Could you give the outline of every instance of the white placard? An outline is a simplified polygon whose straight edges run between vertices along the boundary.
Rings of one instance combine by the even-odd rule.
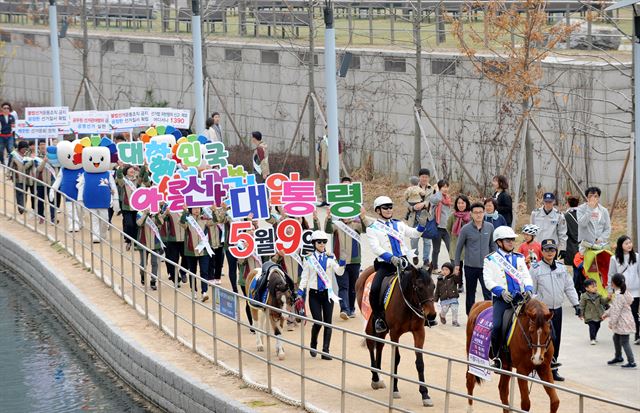
[[[155,126],[160,125],[169,126],[169,125],[179,129],[188,129],[190,120],[190,110],[167,108],[148,108],[151,125]]]
[[[129,109],[121,110],[117,110],[109,112],[109,123],[111,129],[127,129],[139,127],[147,127],[151,125],[148,108],[131,108]]]
[[[69,123],[69,116],[68,107],[27,107],[25,110],[25,120],[28,126],[67,126]]]
[[[74,133],[87,134],[97,134],[110,133],[112,130],[109,123],[110,119],[109,112],[91,111],[69,112],[70,128]]]
[[[42,139],[42,140],[59,138],[58,137],[61,132],[58,127],[54,126],[46,126],[28,127],[26,120],[17,120],[16,123],[15,134],[16,132],[17,137],[24,139]]]

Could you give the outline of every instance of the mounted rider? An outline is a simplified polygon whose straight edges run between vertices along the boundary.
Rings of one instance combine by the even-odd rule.
[[[533,291],[533,283],[527,267],[525,257],[521,254],[514,252],[514,243],[516,235],[512,228],[504,225],[494,230],[493,239],[499,249],[485,257],[483,267],[483,274],[485,285],[493,293],[493,325],[491,335],[491,345],[493,358],[496,359],[494,366],[499,367],[500,350],[503,345],[503,338],[501,333],[503,321],[503,316],[506,310],[522,300],[530,298]]]
[[[374,210],[378,215],[378,219],[368,226],[366,232],[368,241],[373,252],[377,257],[374,263],[375,275],[370,290],[369,301],[371,306],[375,332],[381,334],[388,330],[384,317],[384,308],[380,300],[380,291],[382,282],[385,277],[396,273],[399,267],[403,269],[409,265],[408,255],[410,250],[404,242],[404,237],[420,238],[425,228],[425,222],[419,222],[417,228],[411,228],[403,222],[393,218],[393,202],[388,196],[379,196],[374,201]]]

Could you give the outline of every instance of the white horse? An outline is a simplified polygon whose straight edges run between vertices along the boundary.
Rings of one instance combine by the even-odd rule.
[[[279,360],[284,360],[285,356],[284,347],[280,339],[280,336],[284,330],[284,323],[285,319],[280,311],[269,310],[269,317],[267,317],[267,308],[263,306],[259,306],[249,303],[254,324],[256,328],[256,337],[257,351],[264,351],[263,338],[263,333],[267,328],[267,318],[270,322],[270,327],[276,339],[276,354]],[[293,292],[287,276],[279,266],[273,265],[267,271],[267,293],[266,304],[270,306],[283,310],[288,306],[290,307],[293,303]],[[262,268],[256,268],[249,273],[247,277],[246,284],[249,288],[249,295],[252,294],[251,287],[253,279],[262,272]]]

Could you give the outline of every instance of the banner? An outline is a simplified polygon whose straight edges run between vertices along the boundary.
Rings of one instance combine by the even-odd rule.
[[[84,134],[106,134],[111,132],[109,112],[91,111],[78,111],[69,113],[69,127],[73,133]]]
[[[28,126],[67,126],[69,123],[69,118],[68,107],[27,107],[25,110],[25,120]]]
[[[170,125],[179,129],[188,129],[190,120],[190,110],[167,108],[148,108],[150,124],[154,126],[159,125]]]
[[[480,313],[473,328],[472,337],[470,341],[469,348],[468,360],[475,363],[490,366],[489,352],[491,341],[491,332],[493,325],[493,308],[489,307]],[[469,373],[485,380],[491,380],[491,372],[490,370],[474,366],[469,366]]]
[[[139,127],[147,127],[151,125],[148,109],[142,108],[129,108],[131,109],[117,110],[109,112],[109,124],[111,129],[129,129]]]
[[[46,126],[28,127],[26,120],[17,120],[16,123],[15,133],[17,137],[24,139],[38,139],[42,140],[51,139],[56,139],[60,136],[60,131],[58,127],[54,126]]]

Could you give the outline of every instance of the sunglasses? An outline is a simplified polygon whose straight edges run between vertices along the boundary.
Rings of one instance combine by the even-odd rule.
[[[383,205],[379,207],[382,209],[380,210],[389,210],[393,209],[393,205]]]
[[[326,244],[327,242],[327,240],[316,240],[313,242],[320,244]]]
[[[545,252],[555,252],[558,250],[555,248],[542,248],[542,251]]]

